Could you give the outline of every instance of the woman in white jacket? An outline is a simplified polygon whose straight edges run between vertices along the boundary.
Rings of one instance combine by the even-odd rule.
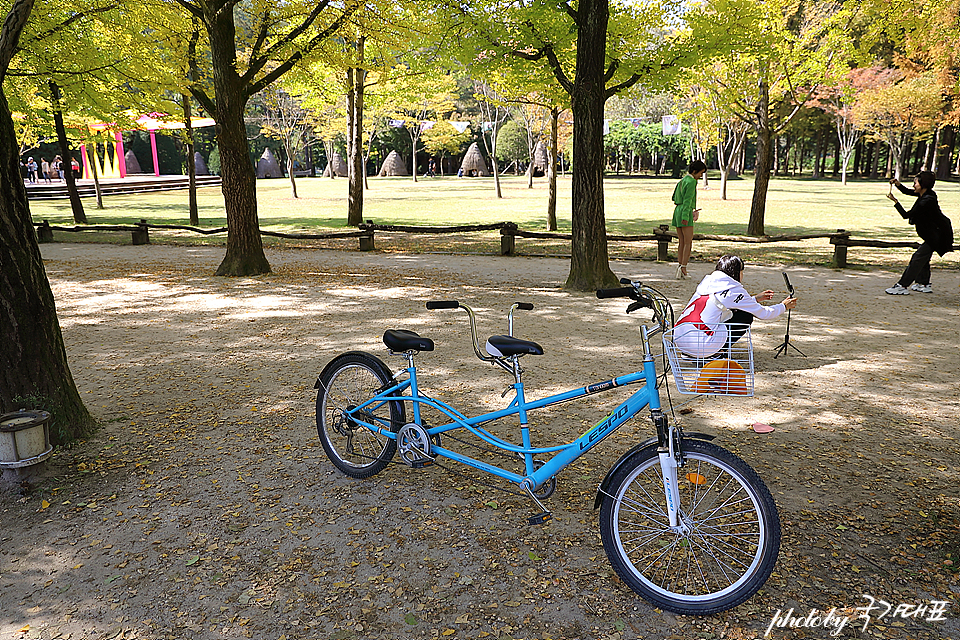
[[[743,260],[737,256],[727,255],[719,260],[714,271],[701,281],[695,293],[675,324],[673,342],[682,353],[698,358],[710,357],[729,343],[734,344],[745,332],[745,325],[751,325],[755,317],[764,320],[776,318],[789,309],[796,308],[797,299],[788,296],[783,302],[768,306],[761,305],[759,301],[771,300],[776,293],[770,289],[755,297],[750,295],[741,283],[744,266]]]

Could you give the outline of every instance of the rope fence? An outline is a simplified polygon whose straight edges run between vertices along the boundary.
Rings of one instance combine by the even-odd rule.
[[[377,232],[404,233],[424,235],[439,234],[455,234],[492,231],[499,231],[501,238],[500,256],[517,256],[516,238],[560,240],[572,240],[572,234],[526,231],[513,222],[439,227],[376,224],[369,220],[360,224],[356,231],[315,234],[301,233],[288,233],[260,230],[261,235],[296,240],[324,240],[358,238],[360,251],[375,251],[375,236]],[[851,238],[848,231],[839,229],[832,233],[802,234],[785,234],[760,237],[705,234],[694,234],[694,240],[726,242],[739,242],[756,244],[793,242],[825,238],[834,246],[833,267],[846,268],[848,261],[848,249],[852,247],[896,248],[918,248],[920,243],[913,241],[893,241]],[[121,231],[131,233],[132,245],[150,244],[149,229],[183,230],[208,235],[227,233],[227,227],[205,229],[187,225],[153,224],[143,220],[134,225],[78,225],[73,227],[55,226],[45,220],[35,224],[39,243],[54,242],[53,232]],[[657,242],[657,260],[668,261],[669,244],[677,238],[676,232],[670,230],[668,225],[660,225],[649,235],[607,235],[608,241],[627,242]]]

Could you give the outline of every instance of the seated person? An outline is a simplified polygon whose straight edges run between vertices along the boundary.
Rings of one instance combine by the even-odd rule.
[[[714,271],[703,279],[698,286],[695,293],[675,324],[673,342],[681,352],[697,358],[706,358],[739,340],[756,317],[764,320],[776,318],[785,311],[796,307],[797,299],[788,297],[781,302],[767,307],[758,302],[773,299],[774,291],[767,290],[755,297],[751,296],[741,284],[744,267],[744,261],[736,255],[726,255],[719,260]]]

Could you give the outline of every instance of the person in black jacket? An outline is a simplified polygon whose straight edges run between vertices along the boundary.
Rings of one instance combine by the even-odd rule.
[[[905,187],[895,178],[889,181],[903,193],[918,198],[910,210],[906,211],[891,191],[887,196],[903,218],[916,227],[916,232],[923,241],[912,257],[898,282],[884,291],[889,295],[906,295],[913,291],[928,293],[932,292],[930,262],[934,250],[941,256],[953,250],[953,232],[950,219],[941,212],[936,193],[932,190],[935,183],[935,174],[930,171],[921,171],[914,179],[912,190]]]

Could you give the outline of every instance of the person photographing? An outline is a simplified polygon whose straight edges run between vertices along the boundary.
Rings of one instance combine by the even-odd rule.
[[[894,204],[901,217],[916,227],[916,232],[923,241],[912,257],[898,282],[884,291],[891,295],[908,295],[912,291],[932,293],[930,261],[935,250],[941,257],[953,249],[953,233],[951,221],[940,208],[937,196],[933,189],[935,182],[935,174],[930,171],[920,171],[914,179],[912,189],[905,188],[897,178],[890,179],[890,184],[896,187],[901,193],[917,198],[910,210],[905,210],[892,191],[886,195]]]
[[[759,303],[773,299],[775,292],[767,289],[756,296],[751,296],[742,285],[742,280],[745,264],[739,256],[725,255],[717,262],[715,270],[701,281],[695,293],[675,324],[673,341],[680,351],[692,357],[703,358],[711,356],[724,347],[735,343],[746,333],[746,326],[752,325],[755,318],[766,320],[776,318],[788,310],[796,308],[797,299],[789,296],[779,303],[767,306]]]

